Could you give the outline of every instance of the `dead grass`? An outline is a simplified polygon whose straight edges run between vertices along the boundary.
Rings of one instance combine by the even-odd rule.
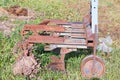
[[[103,80],[119,80],[120,78],[120,58],[119,60],[120,54],[119,56],[120,48],[119,46],[120,42],[120,18],[120,0],[99,0],[99,26],[100,36],[105,37],[109,35],[111,36],[114,41],[113,42],[113,51],[110,55],[110,58],[106,58],[104,55],[103,58],[105,59],[105,63],[107,68],[105,75],[100,79]],[[64,19],[70,21],[82,21],[83,16],[87,14],[88,14],[89,4],[89,0],[7,0],[9,1],[5,4],[2,4],[3,7],[7,6],[16,5],[16,4],[21,6],[27,8],[31,9],[35,11],[39,11],[37,18],[37,19],[34,20],[27,23],[33,24],[37,24],[42,19],[50,18],[51,19]],[[15,59],[14,58],[10,53],[13,46],[20,38],[18,38],[18,36],[21,37],[18,34],[20,30],[20,29],[26,22],[22,20],[18,21],[15,20],[15,24],[16,23],[20,25],[17,25],[16,29],[14,32],[14,36],[13,34],[10,38],[2,37],[2,34],[0,34],[0,44],[1,42],[0,49],[0,78],[4,80],[21,80],[25,79],[25,76],[14,76],[11,70],[11,66],[14,62]],[[72,54],[76,57],[71,57],[67,60],[66,59],[68,74],[66,75],[64,75],[58,72],[52,72],[45,69],[42,69],[38,75],[37,73],[38,78],[39,76],[44,80],[59,80],[57,79],[66,80],[84,80],[81,76],[81,74],[79,70],[80,64],[79,64],[82,59],[86,56],[86,52],[83,51],[82,53],[81,51],[76,54]],[[52,53],[44,53],[44,54],[38,55],[43,63],[44,65],[48,63],[50,54]],[[2,1],[6,1],[4,0],[1,1],[1,5]],[[77,58],[76,55],[77,55],[78,55]],[[97,54],[100,55],[102,54]],[[39,50],[38,53],[39,54]]]
[[[103,1],[99,2],[101,3],[99,7],[99,26],[100,36],[104,37],[107,36],[111,36],[114,41],[120,40],[120,17],[119,19],[120,13],[119,15],[120,11],[120,7],[118,1],[120,0],[110,0],[112,1],[105,0],[107,1]]]

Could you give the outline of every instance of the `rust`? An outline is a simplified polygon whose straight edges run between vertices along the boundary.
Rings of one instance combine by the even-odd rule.
[[[52,70],[54,71],[58,70],[59,71],[66,72],[65,69],[65,61],[64,63],[65,54],[72,52],[74,49],[62,48],[61,47],[60,54],[60,58],[58,58],[55,56],[51,56],[51,61],[50,65],[49,63],[47,67]]]
[[[52,70],[66,71],[65,70],[65,64],[64,62],[65,54],[69,53],[73,51],[76,51],[77,48],[83,48],[92,47],[93,49],[94,45],[94,34],[91,33],[89,28],[86,28],[86,25],[82,23],[80,24],[74,24],[74,22],[70,24],[65,24],[68,22],[65,22],[65,23],[60,20],[61,21],[57,20],[59,21],[51,20],[46,20],[41,23],[42,24],[36,25],[25,25],[22,31],[21,32],[22,36],[25,36],[27,32],[32,31],[34,35],[30,35],[23,43],[23,46],[24,56],[28,56],[30,53],[30,51],[29,51],[31,47],[32,47],[34,43],[46,43],[52,45],[50,44],[54,44],[52,46],[47,48],[49,50],[56,49],[54,48],[60,47],[61,49],[60,54],[60,58],[58,58],[54,56],[51,57],[51,62],[47,67],[51,69]],[[42,35],[38,34],[38,31],[43,31],[50,32],[50,31],[54,33],[49,35]],[[53,25],[47,25],[50,23],[60,24],[61,25],[57,25],[51,26]]]
[[[81,65],[81,67],[80,68],[82,76],[83,76],[88,79],[93,78],[91,77],[96,77],[100,78],[105,72],[105,64],[101,58],[97,56],[93,57],[95,56],[93,55],[91,55],[86,57],[82,60]],[[94,59],[95,57],[95,60],[94,69],[93,68]],[[94,71],[92,71],[93,69]]]
[[[59,37],[49,36],[31,36],[28,38],[28,42],[31,43],[51,43],[62,44],[64,42],[64,38],[63,37]]]
[[[48,68],[52,70],[57,71],[55,70],[66,72],[65,67],[65,61],[64,63],[65,56],[66,54],[71,52],[74,51],[78,51],[76,50],[80,48],[84,49],[91,48],[93,49],[93,55],[90,56],[84,59],[83,60],[81,66],[81,70],[82,76],[84,76],[86,78],[97,77],[101,77],[105,71],[105,67],[104,63],[100,58],[96,56],[96,51],[98,35],[98,31],[97,16],[97,12],[95,13],[93,12],[96,16],[92,14],[89,12],[90,13],[83,18],[83,22],[69,22],[62,20],[52,20],[50,19],[44,20],[39,24],[29,24],[25,25],[23,29],[20,34],[21,34],[23,42],[22,43],[22,47],[24,55],[25,56],[30,56],[33,44],[38,43],[44,43],[46,44],[45,48],[46,46],[45,50],[52,50],[58,48],[60,48],[60,56],[59,58],[55,56],[51,56],[51,63],[47,65]],[[31,30],[33,34],[31,35],[25,35],[30,32]],[[90,0],[93,2],[97,4],[97,1],[95,0]],[[95,5],[94,4],[95,8],[92,10],[97,10],[97,6]],[[95,20],[93,18],[94,16]],[[100,66],[100,70],[99,68]],[[93,25],[94,24],[96,25]]]
[[[73,34],[75,33],[71,34],[71,37],[76,38],[81,38],[85,39],[86,37],[86,35],[84,34]]]
[[[69,32],[76,33],[85,33],[85,29],[79,29],[71,28],[67,28],[65,32]]]
[[[61,48],[60,54],[60,58],[55,57],[57,56],[52,56],[51,59],[51,63],[47,65],[47,68],[52,69],[50,70],[57,71],[55,70],[66,72],[65,68],[65,64],[64,59],[66,54],[71,52],[74,51],[75,51],[79,48],[86,48],[90,47],[94,49],[95,45],[94,42],[95,44],[95,34],[92,34],[90,28],[87,28],[85,24],[81,23],[82,24],[75,24],[71,23],[69,24],[65,24],[68,22],[64,23],[60,23],[58,19],[58,22],[53,20],[54,21],[50,20],[47,20],[49,21],[43,21],[41,24],[37,25],[25,25],[22,31],[21,32],[21,33],[24,39],[24,36],[30,31],[34,32],[33,33],[33,35],[29,35],[28,38],[25,38],[25,42],[24,40],[22,44],[23,48],[24,56],[29,56],[29,54],[31,54],[30,50],[34,43],[46,43],[50,45],[48,46],[47,46],[46,50],[52,50],[59,47],[60,48]],[[48,34],[50,35],[43,35],[38,33],[38,31],[52,32],[50,33]],[[55,23],[56,25],[47,25],[50,23],[53,23],[51,22]],[[59,24],[61,25],[57,25],[57,24]]]
[[[65,71],[64,65],[61,61],[60,59],[55,56],[51,56],[51,63],[47,65],[47,68],[52,69],[50,70],[57,71],[55,70],[60,71]]]
[[[47,20],[43,20],[40,24],[41,25],[47,25],[51,23],[58,24],[63,24],[67,22],[63,20],[57,20],[49,19],[45,19]]]
[[[83,21],[83,22],[86,26],[91,25],[91,15],[87,14],[89,15],[84,16]]]
[[[82,45],[86,45],[86,43],[84,39],[77,39],[71,38],[69,39],[65,39],[64,44],[73,44]]]
[[[32,29],[37,30],[46,31],[50,31],[63,32],[65,31],[65,28],[60,26],[53,26],[41,25],[25,25],[24,30],[34,30]]]
[[[85,27],[84,28],[83,23],[79,24],[71,24],[72,26],[72,28],[80,29],[84,29]]]

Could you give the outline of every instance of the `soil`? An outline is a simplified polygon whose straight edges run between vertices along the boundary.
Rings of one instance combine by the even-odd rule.
[[[27,75],[25,76],[29,75],[31,77],[35,77],[35,74],[39,71],[40,67],[40,66],[35,59],[34,56],[22,56],[18,58],[13,66],[13,71],[14,75]]]
[[[28,21],[36,19],[38,14],[37,12],[29,9],[23,8],[19,6],[15,6],[17,5],[13,6],[12,6],[8,8],[4,8],[0,7],[0,32],[3,32],[5,36],[9,36],[12,31],[17,27],[15,26],[20,26],[17,24],[13,22],[15,21],[27,21],[28,23]]]
[[[16,5],[14,6],[12,6],[8,8],[5,8],[6,11],[10,14],[12,14],[16,16],[28,16],[28,10],[25,8],[21,8],[20,6]]]
[[[100,38],[101,37],[111,36],[113,40],[120,40],[120,27],[119,26],[117,27],[101,27],[103,26],[99,27]]]
[[[12,6],[8,8],[1,8],[0,6],[0,17],[7,16],[8,20],[6,20],[0,21],[0,31],[2,31],[5,35],[9,35],[9,34],[13,29],[14,31],[14,29],[17,25],[14,23],[12,23],[16,20],[20,20],[24,21],[23,20],[27,21],[28,19],[28,21],[34,19],[36,19],[38,13],[34,11],[24,8],[23,8],[19,6],[15,5],[16,6]],[[100,37],[102,37],[111,36],[113,40],[120,40],[120,28],[119,26],[109,27],[108,28],[109,24],[114,25],[112,24],[111,24],[109,20],[111,19],[107,18],[107,14],[105,13],[107,13],[107,9],[110,9],[107,7],[102,7],[105,9],[100,11],[104,11],[102,12],[106,14],[102,14],[98,16],[100,16],[99,24],[100,22],[99,29]]]

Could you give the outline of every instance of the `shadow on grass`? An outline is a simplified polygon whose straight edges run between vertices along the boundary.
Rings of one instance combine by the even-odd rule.
[[[100,80],[100,78],[91,78],[93,79],[89,79],[92,80]]]
[[[35,44],[33,49],[33,53],[38,60],[39,63],[40,61],[41,65],[42,67],[43,65],[43,67],[49,63],[50,61],[50,57],[51,55],[55,55],[56,57],[60,57],[60,48],[57,48],[52,51],[44,51],[44,48],[45,44]],[[76,58],[81,57],[81,59],[82,59],[88,55],[90,55],[92,53],[92,49],[79,49],[76,51],[72,52],[65,55],[65,60],[69,60],[67,59],[71,58],[78,57]]]
[[[65,60],[67,60],[72,57],[77,57],[77,58],[83,55],[86,56],[90,55],[92,53],[92,49],[78,49],[77,51],[66,54]]]

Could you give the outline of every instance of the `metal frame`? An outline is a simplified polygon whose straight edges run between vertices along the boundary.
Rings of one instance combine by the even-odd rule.
[[[48,68],[51,68],[53,70],[58,70],[65,71],[65,64],[64,62],[65,54],[69,53],[73,51],[77,51],[77,49],[82,48],[92,48],[93,50],[94,58],[94,62],[96,58],[96,51],[98,30],[98,0],[91,0],[91,10],[90,14],[86,15],[83,19],[83,22],[69,22],[61,20],[43,20],[40,24],[32,25],[25,25],[22,31],[21,30],[21,35],[23,39],[22,48],[24,52],[24,56],[29,56],[29,55],[31,52],[31,50],[30,50],[33,45],[33,44],[38,43],[45,43],[50,45],[45,46],[45,50],[52,50],[57,48],[61,48],[60,55],[61,55],[60,58],[58,58],[54,56],[51,57],[52,62],[48,65]],[[33,34],[28,36],[26,39],[27,32],[28,34],[31,30]],[[93,64],[94,66],[94,63]]]

